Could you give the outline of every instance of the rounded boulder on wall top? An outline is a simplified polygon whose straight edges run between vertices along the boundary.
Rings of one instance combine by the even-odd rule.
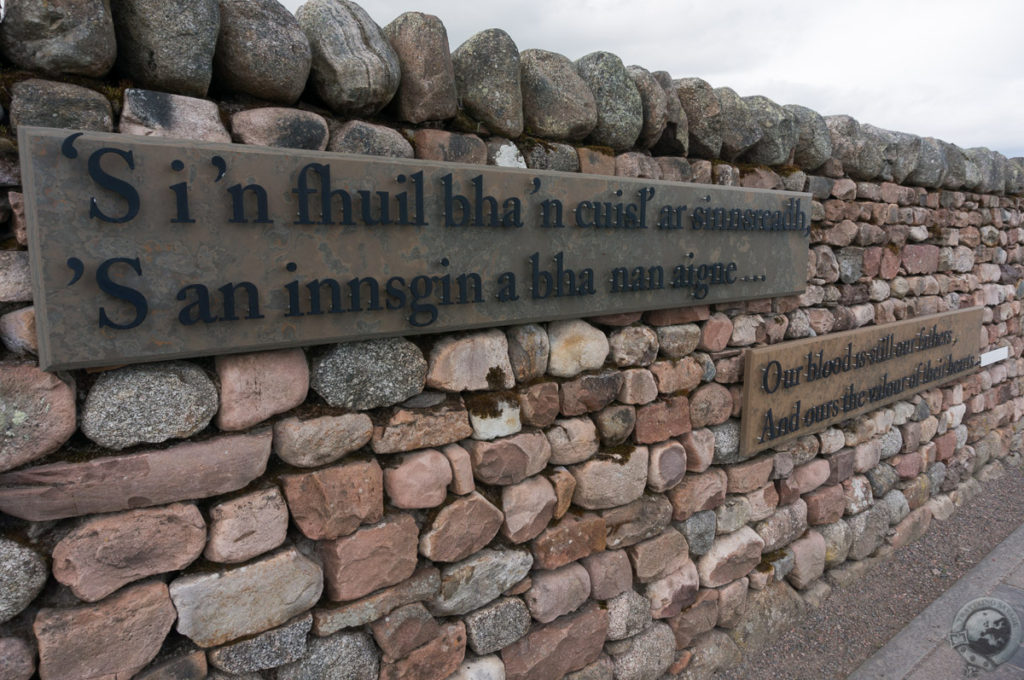
[[[219,0],[220,16],[219,32],[213,62],[214,74],[220,87],[277,103],[290,104],[298,100],[304,90],[310,69],[312,57],[308,39],[294,15],[276,0]]]
[[[6,3],[4,20],[0,25],[0,48],[7,59],[18,67],[48,74],[64,73],[102,78],[111,68],[116,58],[117,46],[109,4],[103,0],[51,0],[45,3],[25,2]]]
[[[582,79],[571,61],[563,55],[539,49],[530,49],[522,52],[520,56],[522,96],[525,132],[545,138],[569,141],[580,141],[593,131],[597,124],[598,114],[594,96],[586,82]]]
[[[498,29],[488,29],[471,36],[451,54],[458,96],[466,114],[479,121],[493,133],[515,139],[521,135],[524,127],[523,106],[523,96],[520,73],[520,54],[514,41],[505,31]]]
[[[205,96],[212,79],[213,70],[212,65],[218,36],[220,17],[218,0],[196,0],[186,3],[166,3],[161,0],[111,0],[111,6],[118,47],[117,67],[139,87],[197,97]]]
[[[384,34],[397,55],[401,71],[401,79],[392,107],[400,119],[414,124],[429,121],[448,120],[456,115],[458,107],[455,78],[446,29],[438,17],[418,12],[406,12],[383,28]]]
[[[587,139],[592,144],[610,147],[617,150],[627,150],[635,144],[643,128],[644,121],[642,100],[636,85],[619,57],[608,52],[599,51],[586,55],[575,62],[576,71],[592,92],[595,102],[597,114],[597,122]]]
[[[371,115],[379,111],[391,101],[399,87],[401,71],[398,57],[380,28],[361,6],[347,0],[310,0],[298,8],[296,16],[309,41],[312,53],[311,81],[319,95],[334,112],[344,115]]]

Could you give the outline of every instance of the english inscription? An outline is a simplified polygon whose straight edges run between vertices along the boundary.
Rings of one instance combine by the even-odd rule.
[[[978,367],[982,307],[960,310],[749,350],[745,357],[741,439],[742,452],[748,455],[824,429],[831,424],[845,420],[969,373]]]
[[[805,194],[456,164],[30,128],[19,129],[41,364],[51,370],[461,329],[794,294],[804,290],[811,198]]]

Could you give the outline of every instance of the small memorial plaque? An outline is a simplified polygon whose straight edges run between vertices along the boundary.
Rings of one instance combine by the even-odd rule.
[[[741,435],[741,451],[746,455],[822,430],[831,424],[851,418],[969,373],[979,366],[980,337],[983,309],[976,307],[748,350],[745,359]]]
[[[809,194],[624,178],[220,144],[24,127],[19,130],[41,365],[47,369],[84,367],[463,329],[796,294],[804,290],[810,225]]]

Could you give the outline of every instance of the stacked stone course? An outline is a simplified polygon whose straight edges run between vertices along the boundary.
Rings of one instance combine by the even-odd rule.
[[[766,641],[834,588],[848,583],[949,515],[1020,459],[1024,338],[1021,331],[1024,160],[876,127],[642,68],[597,51],[576,61],[542,49],[519,52],[512,37],[497,28],[475,35],[452,52],[438,18],[409,12],[383,28],[348,0],[310,0],[294,17],[273,0],[205,0],[168,7],[148,0],[63,0],[42,4],[10,2],[0,32],[7,131],[31,125],[811,192],[813,199],[806,292],[796,296],[525,325],[432,337],[400,338],[56,374],[39,370],[17,149],[10,135],[0,139],[0,676],[7,678],[200,678],[481,680],[706,678]],[[748,348],[972,306],[983,307],[982,351],[1006,347],[1009,360],[745,460],[739,451],[743,353]]]

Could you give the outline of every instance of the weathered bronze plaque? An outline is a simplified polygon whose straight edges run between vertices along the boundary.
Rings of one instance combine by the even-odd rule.
[[[794,294],[804,290],[811,202],[808,194],[243,146],[21,127],[19,133],[41,361],[46,369],[82,367],[460,329]]]
[[[745,357],[741,436],[741,452],[749,454],[825,429],[829,424],[848,419],[971,372],[979,366],[980,337],[983,309],[976,307],[749,350]]]

